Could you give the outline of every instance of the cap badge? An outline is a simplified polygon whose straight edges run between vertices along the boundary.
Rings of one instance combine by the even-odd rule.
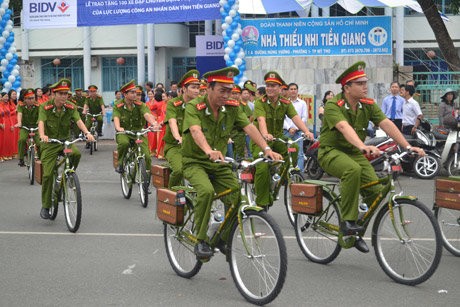
[[[233,71],[229,71],[227,74],[228,79],[229,78],[233,78],[234,76],[234,72]]]
[[[275,74],[274,73],[270,73],[272,74],[269,74],[269,78],[276,78]]]

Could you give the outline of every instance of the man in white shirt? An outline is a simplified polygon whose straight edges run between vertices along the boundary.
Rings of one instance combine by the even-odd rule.
[[[423,119],[423,115],[419,105],[417,101],[412,97],[415,92],[415,87],[408,85],[401,85],[401,94],[405,99],[406,101],[403,106],[403,120],[402,118],[403,131],[402,129],[403,134],[409,135],[414,134],[422,119]]]
[[[384,114],[398,127],[401,132],[402,128],[403,106],[405,102],[404,98],[400,96],[400,86],[398,82],[395,81],[390,84],[390,90],[391,94],[387,96],[383,99],[381,108]]]
[[[306,102],[298,97],[298,85],[295,83],[290,83],[288,86],[287,94],[302,121],[302,122],[306,124],[308,117],[308,107]],[[283,127],[283,132],[285,136],[293,140],[299,138],[302,132],[302,131],[298,129],[291,119],[285,116]],[[303,141],[301,139],[298,143],[299,148],[297,165],[301,171],[304,167]]]

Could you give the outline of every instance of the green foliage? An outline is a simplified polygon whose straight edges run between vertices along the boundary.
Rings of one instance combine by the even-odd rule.
[[[451,7],[453,14],[457,15],[458,13],[459,15],[460,9],[460,0],[452,0],[451,5]]]

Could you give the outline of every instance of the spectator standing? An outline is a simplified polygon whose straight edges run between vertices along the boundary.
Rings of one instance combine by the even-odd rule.
[[[17,119],[17,100],[18,96],[16,91],[15,90],[11,90],[7,93],[9,98],[8,105],[10,110],[10,114],[11,120],[13,140],[12,147],[12,153],[14,157],[17,157],[18,151],[19,129],[18,131],[17,124],[18,120]]]
[[[415,88],[409,84],[405,86],[401,86],[401,96],[403,96],[405,100],[403,107],[403,117],[402,122],[403,128],[402,130],[403,134],[410,135],[414,134],[422,119],[423,119],[423,115],[419,105],[417,101],[413,97],[415,92]]]
[[[331,99],[335,96],[333,92],[334,91],[329,90],[327,91],[326,91],[323,97],[322,102],[318,110],[318,117],[321,121],[321,125],[322,127],[322,123],[324,114],[324,107],[327,101]]]
[[[398,82],[395,81],[390,84],[390,90],[391,94],[387,96],[383,99],[381,108],[384,114],[402,131],[403,106],[405,101],[403,97],[400,96],[400,86]]]
[[[457,125],[456,114],[455,102],[454,101],[457,97],[457,92],[449,88],[448,87],[441,98],[441,103],[438,110],[439,122],[440,126],[448,128],[453,128]]]

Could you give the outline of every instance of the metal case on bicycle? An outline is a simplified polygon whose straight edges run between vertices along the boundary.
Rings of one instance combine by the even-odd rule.
[[[42,178],[43,168],[41,160],[36,160],[34,164],[34,173],[35,181],[39,184],[41,185],[42,183]]]
[[[115,169],[118,168],[118,163],[119,165],[118,158],[118,151],[114,150],[116,151],[113,151],[113,166]]]
[[[162,188],[157,188],[157,215],[160,220],[169,224],[176,225],[182,225],[184,222],[184,206],[176,204],[176,192],[168,189]]]
[[[154,187],[160,188],[164,187],[167,188],[169,183],[169,177],[171,172],[170,168],[166,166],[156,165],[152,165],[151,169],[152,179],[152,183]]]
[[[457,177],[441,178],[436,179],[435,188],[436,186],[435,200],[436,206],[441,207],[453,209],[460,210],[460,178],[458,175]]]
[[[292,209],[295,213],[304,214],[314,215],[318,214],[322,212],[322,186],[313,184],[301,183],[293,183],[290,187],[291,195],[292,195],[291,199],[292,203]]]

